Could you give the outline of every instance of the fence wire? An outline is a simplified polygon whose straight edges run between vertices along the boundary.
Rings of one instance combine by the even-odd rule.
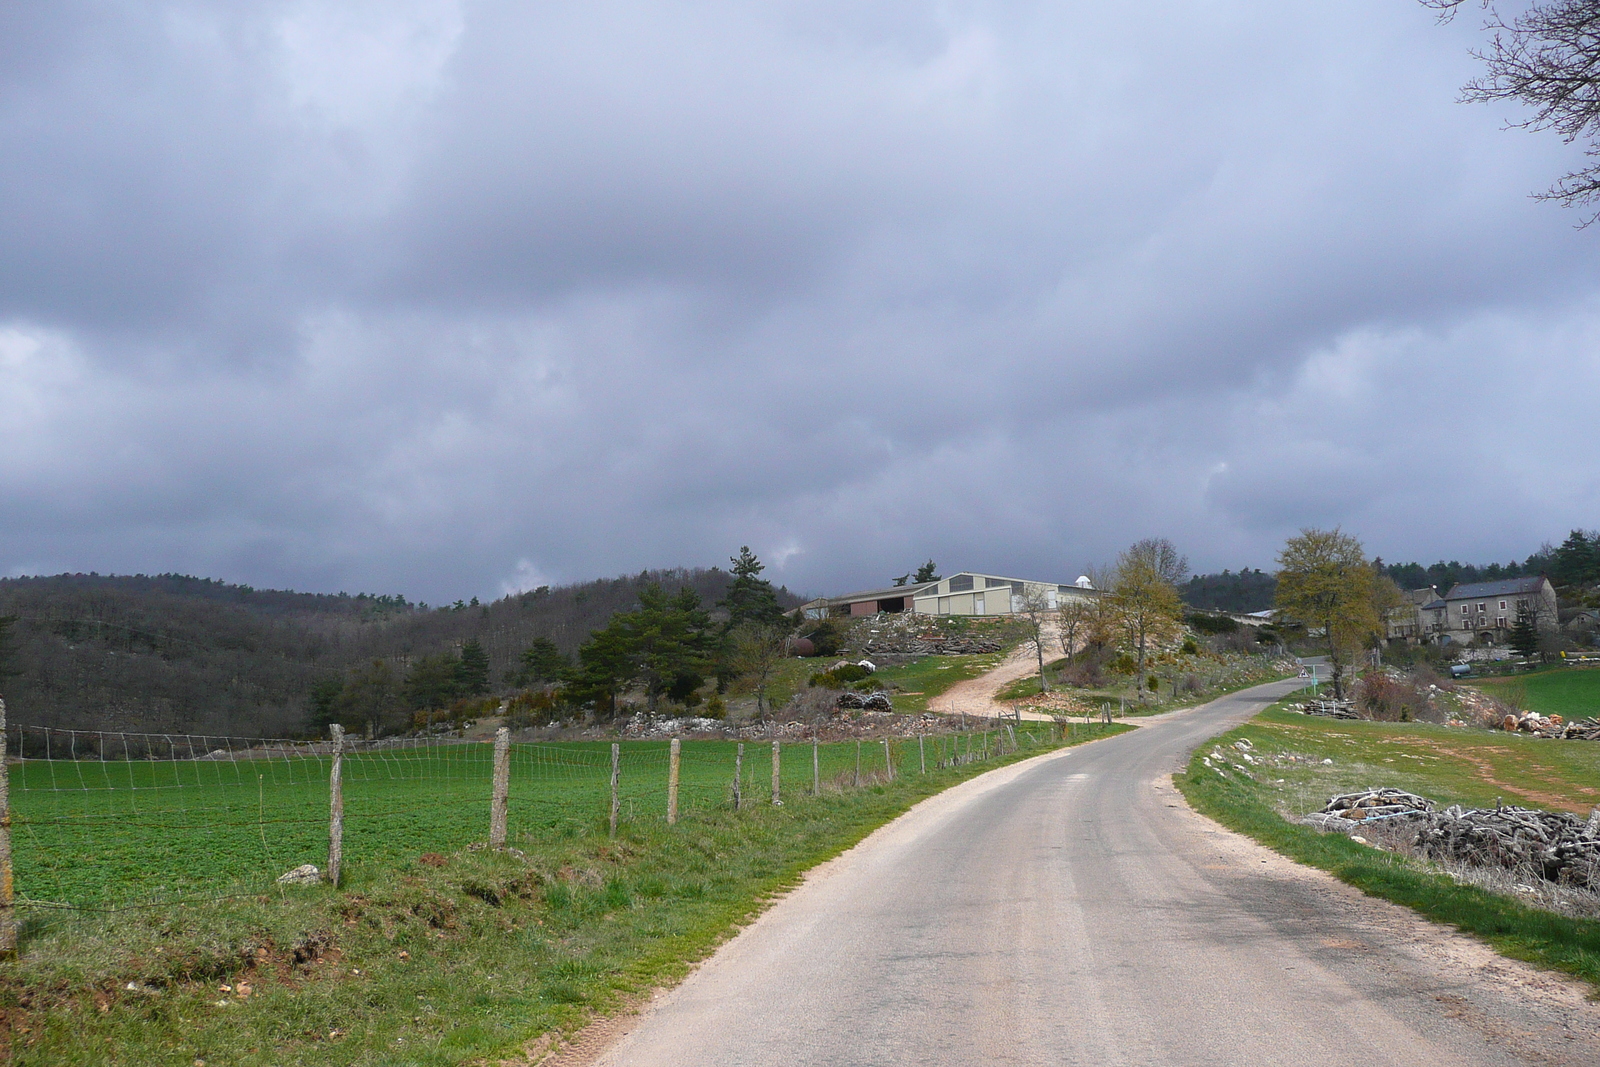
[[[326,864],[333,743],[201,735],[78,731],[10,725],[7,740],[17,905],[26,908],[112,909],[270,892],[278,875],[302,864]],[[493,773],[493,743],[445,739],[345,739],[342,760],[345,867],[402,862],[427,852],[448,852],[487,838]],[[556,832],[603,829],[611,806],[611,741],[515,743],[510,746],[508,843],[514,845]],[[1010,743],[1003,730],[906,739],[833,742],[785,741],[780,748],[781,793],[786,799],[877,784],[894,772],[901,775],[995,756]],[[742,762],[735,741],[685,741],[680,744],[679,820],[733,806],[735,762],[740,763],[739,797],[743,807],[771,803],[773,744],[745,741]],[[670,741],[621,741],[618,800],[622,821],[666,819]],[[1020,741],[1038,744],[1044,731],[1036,729]]]

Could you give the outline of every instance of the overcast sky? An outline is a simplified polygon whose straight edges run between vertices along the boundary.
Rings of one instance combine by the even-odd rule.
[[[815,593],[878,584],[919,563],[1068,580],[1141,536],[1169,536],[1200,570],[1271,565],[1283,538],[1302,526],[1341,524],[1386,559],[1510,560],[1599,520],[1600,229],[1577,230],[1580,214],[1528,198],[1583,158],[1553,135],[1505,130],[1518,109],[1457,104],[1478,19],[1441,26],[1412,0],[1171,3],[626,2],[53,3],[0,6],[0,573],[180,571],[281,588],[394,592],[435,602],[661,566],[715,564],[748,542],[790,587]]]

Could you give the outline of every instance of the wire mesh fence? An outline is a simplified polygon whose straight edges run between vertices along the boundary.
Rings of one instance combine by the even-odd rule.
[[[77,731],[13,725],[3,728],[9,795],[16,903],[20,908],[106,910],[269,892],[281,874],[303,864],[326,865],[329,853],[332,771],[340,765],[344,865],[382,865],[460,848],[489,838],[496,745],[451,739],[300,741],[193,735]],[[676,804],[679,821],[714,812],[866,786],[900,775],[978,760],[1044,741],[1053,731],[1047,724],[1019,737],[1005,730],[840,742],[695,740],[678,742]],[[511,845],[579,825],[603,833],[613,810],[620,821],[667,820],[674,742],[652,740],[512,743],[508,747],[504,833]]]

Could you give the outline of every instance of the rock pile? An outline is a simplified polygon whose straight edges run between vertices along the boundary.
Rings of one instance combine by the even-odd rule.
[[[1541,737],[1559,739],[1600,740],[1600,720],[1590,719],[1566,723],[1561,715],[1544,716],[1534,712],[1528,711],[1519,713],[1508,713],[1501,718],[1499,725],[1501,729],[1510,732],[1525,732]]]

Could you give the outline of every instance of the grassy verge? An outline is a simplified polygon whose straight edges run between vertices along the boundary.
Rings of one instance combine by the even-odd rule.
[[[1425,916],[1481,938],[1503,954],[1581,977],[1600,991],[1600,921],[1558,915],[1457,880],[1437,867],[1291,822],[1286,818],[1320,806],[1330,794],[1371,785],[1396,785],[1447,803],[1488,804],[1509,790],[1577,801],[1593,790],[1600,753],[1581,754],[1582,744],[1526,739],[1438,726],[1315,720],[1286,711],[1280,703],[1248,723],[1201,747],[1175,783],[1195,809],[1291,858],[1326,871],[1365,892],[1411,908]],[[1242,764],[1232,742],[1249,739],[1255,764]],[[1228,755],[1220,770],[1205,766],[1204,758],[1217,749]]]
[[[843,789],[852,772],[842,770],[819,798],[791,792],[784,805],[702,806],[672,828],[656,817],[624,821],[615,840],[587,802],[572,817],[518,836],[515,852],[457,851],[354,866],[340,892],[321,887],[281,890],[241,899],[67,917],[27,929],[21,958],[0,965],[0,1059],[17,1064],[455,1064],[512,1055],[543,1032],[569,1030],[651,988],[674,982],[807,869],[837,854],[921,800],[972,776],[1060,745],[1025,731],[1022,751],[985,762],[915,774],[915,759],[902,747],[900,777]],[[1077,744],[1126,728],[1073,727],[1064,743]]]

